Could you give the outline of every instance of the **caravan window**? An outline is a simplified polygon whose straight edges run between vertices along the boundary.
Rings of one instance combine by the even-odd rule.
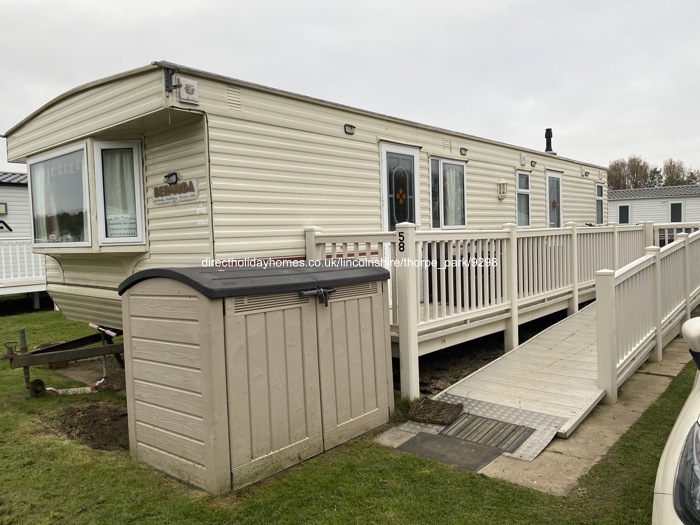
[[[98,228],[100,244],[140,244],[144,242],[143,202],[141,167],[140,143],[133,141],[119,141],[115,142],[95,142],[95,168],[98,216]]]
[[[683,222],[683,207],[682,202],[674,202],[670,204],[670,222]]]
[[[530,226],[530,173],[523,171],[517,171],[517,226]]]
[[[90,202],[90,188],[94,180],[97,227],[100,245],[112,245],[145,244],[144,201],[142,181],[140,143],[136,141],[96,142],[94,144],[94,156],[89,160],[85,143],[32,159],[28,162],[30,179],[34,243],[39,246],[51,246],[72,247],[91,246]],[[88,160],[94,164],[94,179],[89,175]]]
[[[629,215],[629,205],[619,205],[618,210],[618,223],[621,224],[629,224],[630,220]]]
[[[432,224],[433,228],[462,228],[466,226],[466,201],[465,178],[465,163],[433,158],[431,158],[431,190]]]
[[[596,183],[595,187],[596,191],[596,224],[599,225],[603,224],[604,220],[604,188],[603,184]]]
[[[86,152],[84,145],[76,148],[69,148],[48,156],[32,159],[29,163],[29,167],[34,233],[34,243],[41,245],[85,246],[90,244],[89,225],[89,200]]]

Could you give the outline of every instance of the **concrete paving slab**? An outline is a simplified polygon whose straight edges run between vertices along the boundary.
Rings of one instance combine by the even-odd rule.
[[[566,439],[556,439],[551,442],[546,451],[557,453],[573,458],[586,459],[594,463],[598,461],[616,441],[620,438],[621,434],[618,429],[612,429],[602,424],[597,426],[588,425],[582,428],[577,429],[573,435]]]
[[[545,450],[534,461],[528,462],[501,455],[478,472],[492,478],[499,479],[544,492],[556,495],[565,495],[576,485],[578,478],[588,472],[593,464],[589,459],[572,457],[547,450]]]
[[[658,362],[646,362],[639,368],[638,372],[661,375],[665,375],[674,378],[691,359],[687,344],[683,339],[679,337],[667,345],[663,352],[662,361]]]
[[[629,380],[625,382],[619,390],[618,402],[615,404],[620,408],[627,408],[642,413],[663,393],[671,382],[672,378],[645,373],[636,373]]]
[[[398,447],[416,435],[415,433],[403,430],[399,427],[394,427],[374,438],[374,441],[380,444],[394,448]]]

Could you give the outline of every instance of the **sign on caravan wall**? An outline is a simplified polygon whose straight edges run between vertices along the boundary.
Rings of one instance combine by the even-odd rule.
[[[153,202],[155,205],[174,204],[184,201],[195,200],[198,196],[198,182],[195,178],[191,180],[182,180],[173,184],[163,184],[153,187]]]

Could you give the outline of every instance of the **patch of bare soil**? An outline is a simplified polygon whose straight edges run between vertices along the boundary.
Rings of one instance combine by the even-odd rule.
[[[431,396],[440,392],[501,356],[504,354],[502,336],[494,336],[480,339],[421,357],[419,365],[420,373],[420,380],[419,385],[421,394]]]
[[[56,430],[70,439],[76,440],[95,449],[106,450],[128,449],[129,443],[127,416],[126,408],[104,403],[82,403],[66,407],[52,422]]]

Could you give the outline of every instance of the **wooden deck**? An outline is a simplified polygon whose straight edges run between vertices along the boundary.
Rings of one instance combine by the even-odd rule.
[[[557,431],[558,437],[568,437],[605,395],[604,389],[598,387],[597,374],[596,317],[596,302],[545,330],[495,361],[448,388],[440,396],[449,395],[512,409],[553,416],[567,420]]]

